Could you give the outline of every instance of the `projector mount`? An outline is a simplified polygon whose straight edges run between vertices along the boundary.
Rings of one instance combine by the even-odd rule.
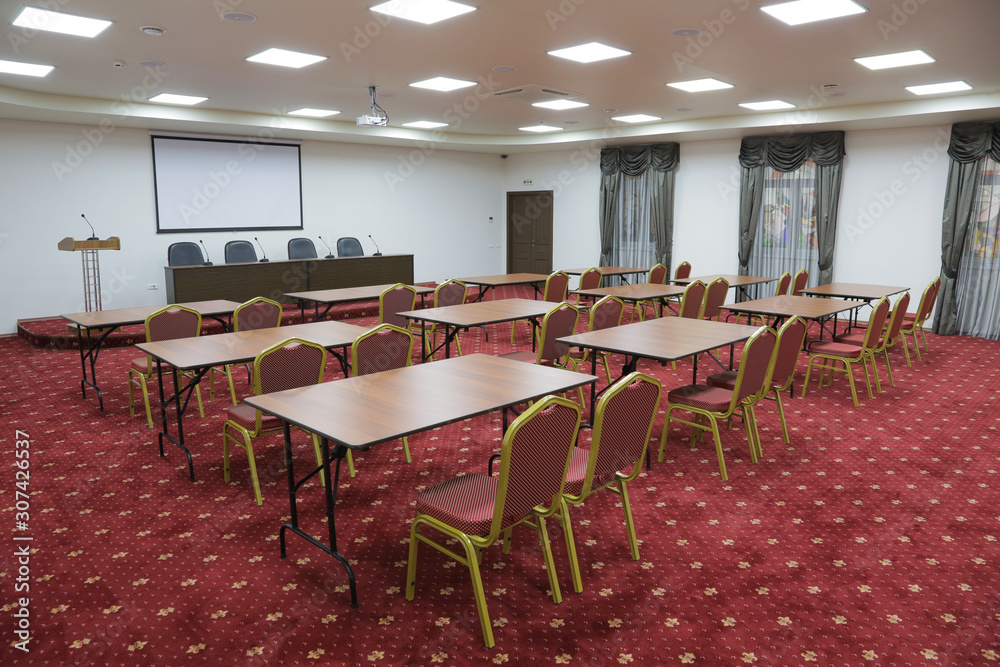
[[[369,86],[369,90],[371,103],[371,113],[357,117],[357,126],[363,127],[386,126],[388,121],[388,114],[376,101],[376,86]]]

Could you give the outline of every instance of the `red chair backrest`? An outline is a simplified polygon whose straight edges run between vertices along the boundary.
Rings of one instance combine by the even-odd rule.
[[[733,399],[735,405],[749,397],[762,392],[765,388],[765,384],[776,343],[777,335],[775,331],[769,327],[761,327],[749,340],[744,347],[739,369],[736,380]]]
[[[589,321],[589,330],[592,331],[615,327],[620,325],[624,310],[624,304],[620,299],[609,295],[604,297],[591,307]]]
[[[791,282],[791,277],[790,273],[786,271],[780,276],[778,285],[775,294],[775,296],[787,295],[788,293]]]
[[[397,284],[383,292],[380,298],[380,324],[391,324],[401,327],[406,327],[408,323],[407,319],[395,313],[415,310],[416,297],[415,290],[407,285]]]
[[[546,314],[543,320],[541,333],[542,341],[539,346],[537,360],[541,362],[550,362],[560,359],[568,354],[570,345],[556,341],[557,338],[574,335],[580,313],[575,307],[568,303],[561,303]]]
[[[872,315],[869,320],[863,344],[866,350],[872,350],[877,347],[882,334],[889,309],[889,302],[887,298],[883,297],[874,306]]]
[[[600,270],[596,268],[590,268],[581,275],[579,286],[579,290],[590,289],[595,289],[600,287],[602,278],[602,274]]]
[[[809,274],[804,268],[796,273],[794,280],[794,283],[791,295],[798,296],[801,291],[806,288],[808,281]]]
[[[434,303],[435,307],[441,307],[461,304],[465,302],[466,296],[466,285],[459,281],[453,280],[449,280],[441,284],[435,289]]]
[[[199,336],[200,331],[201,318],[199,313],[184,308],[174,307],[170,307],[148,316],[146,323],[146,342],[162,341]]]
[[[413,337],[409,332],[393,325],[381,325],[372,331],[357,338],[352,347],[352,364],[354,377],[410,366],[412,362]]]
[[[639,463],[649,438],[651,426],[656,416],[662,390],[659,382],[646,375],[634,373],[620,380],[603,395],[596,408],[594,423],[594,437],[591,447],[591,456],[597,455],[591,487],[599,487],[613,480],[617,472]]]
[[[772,371],[771,382],[772,386],[784,388],[792,377],[796,369],[799,356],[799,352],[802,347],[808,326],[805,320],[797,316],[788,320],[777,332],[778,340],[774,367]]]
[[[717,319],[720,313],[720,310],[726,299],[729,288],[729,283],[723,278],[718,278],[709,284],[705,292],[704,299],[704,305],[702,311],[702,317],[705,319]]]
[[[544,293],[543,300],[551,302],[560,302],[565,301],[568,293],[569,276],[564,272],[558,271],[553,273],[547,278]]]
[[[909,292],[904,292],[897,300],[890,315],[889,322],[885,335],[881,342],[881,346],[885,345],[896,338],[899,334],[910,300],[910,296]]]
[[[516,420],[505,434],[498,483],[497,503],[503,502],[500,530],[523,519],[537,506],[544,506],[551,510],[560,499],[564,484],[569,457],[575,443],[580,421],[580,407],[552,396],[548,396]]]
[[[648,284],[665,284],[667,270],[665,266],[659,263],[651,268],[648,274]]]
[[[267,299],[258,298],[240,305],[234,313],[233,319],[234,331],[246,331],[277,327],[281,322],[282,308],[280,304]]]
[[[269,393],[311,385],[322,381],[325,367],[326,355],[324,348],[310,344],[304,344],[296,339],[290,339],[259,354],[254,363],[254,381],[255,393]]]
[[[691,266],[689,262],[685,261],[678,265],[675,271],[675,279],[685,279],[689,277],[691,270]]]
[[[703,304],[706,287],[704,283],[699,280],[696,280],[688,285],[683,294],[679,315],[681,317],[696,319],[699,318]]]

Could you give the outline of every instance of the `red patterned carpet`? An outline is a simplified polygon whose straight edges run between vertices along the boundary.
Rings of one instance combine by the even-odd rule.
[[[793,444],[784,447],[771,403],[758,410],[765,459],[752,466],[741,428],[722,434],[731,480],[722,483],[710,443],[689,451],[680,427],[669,435],[668,459],[637,479],[631,492],[642,559],[631,562],[616,497],[598,493],[573,512],[585,592],[572,593],[565,546],[554,522],[550,529],[564,603],[552,604],[535,534],[517,531],[510,556],[493,547],[483,554],[484,581],[498,645],[484,650],[466,569],[423,547],[414,602],[403,597],[409,523],[417,491],[463,471],[482,471],[500,433],[499,414],[410,437],[413,464],[405,464],[398,441],[357,456],[359,476],[342,485],[337,517],[341,546],[356,569],[361,607],[351,610],[344,572],[330,557],[291,535],[288,559],[279,559],[278,528],[289,516],[279,435],[267,436],[256,447],[265,505],[255,507],[243,454],[234,452],[232,485],[221,479],[223,398],[206,404],[206,418],[185,421],[199,482],[190,483],[184,458],[173,446],[162,459],[142,417],[128,417],[125,369],[134,349],[106,349],[98,365],[107,411],[80,396],[77,352],[37,349],[16,338],[0,339],[3,433],[0,451],[5,472],[0,489],[3,523],[0,664],[93,665],[259,664],[444,665],[487,664],[900,665],[1000,665],[1000,426],[998,344],[980,339],[929,336],[930,353],[908,370],[895,353],[896,387],[854,409],[845,381],[786,402]],[[15,531],[15,428],[31,435],[29,530]],[[314,536],[325,536],[323,496],[315,485],[299,500],[300,521]],[[463,350],[494,354],[509,350],[508,327],[468,333]],[[14,593],[18,572],[15,536],[32,535],[27,593]],[[690,365],[642,364],[669,388],[690,382]],[[26,653],[15,648],[17,597],[29,597],[31,639]],[[303,470],[313,453],[300,433],[297,468]],[[660,413],[652,445],[659,447]]]

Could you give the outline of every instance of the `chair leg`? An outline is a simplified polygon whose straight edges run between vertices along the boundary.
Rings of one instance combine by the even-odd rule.
[[[232,375],[232,369],[231,365],[225,366],[225,370],[228,382],[230,393],[232,405],[235,407],[237,403]]]
[[[922,324],[919,330],[923,343],[924,351],[929,353],[929,348],[928,346],[924,328]]]
[[[486,648],[492,648],[495,644],[492,628],[486,603],[485,593],[482,582],[479,563],[475,548],[465,535],[458,539],[463,545],[472,581],[474,596]]]
[[[583,589],[581,575],[579,567],[577,552],[575,546],[575,537],[572,528],[568,503],[562,498],[560,505],[560,514],[555,515],[560,518],[566,544],[570,565],[571,577],[573,589],[576,593],[582,593]]]
[[[743,406],[743,415],[744,425],[750,451],[751,462],[757,464],[762,451],[755,417],[754,406],[751,404]]]
[[[912,366],[907,343],[904,335],[901,331],[899,340],[902,344],[902,346],[907,367],[911,368]]]
[[[353,479],[355,477],[356,473],[351,450],[348,450],[346,456],[348,467],[349,477]]]
[[[727,481],[728,477],[724,460],[723,450],[721,446],[721,441],[717,421],[714,416],[709,416],[712,431],[716,448],[718,461],[720,466],[721,477],[722,481]]]
[[[406,463],[411,463],[411,458],[410,451],[408,445],[408,441],[407,437],[402,437],[402,441]]]
[[[779,391],[773,390],[775,397],[779,421],[782,431],[783,442],[787,445],[790,444],[790,440],[784,413],[782,400]]]
[[[852,396],[854,406],[857,407],[859,406],[855,384],[853,375],[853,371],[850,365],[850,363],[845,361],[846,372],[848,378]],[[866,382],[867,380],[867,373],[866,375]]]
[[[150,429],[154,428],[151,412],[147,382],[147,378],[144,376],[140,376],[140,384],[142,391],[144,404],[148,427]]]
[[[547,572],[552,593],[553,601],[557,604],[562,603],[562,598],[550,544],[548,537],[545,519],[539,515],[536,525],[540,538]]]
[[[883,348],[882,353],[886,364],[887,370],[890,386],[895,387],[890,361],[887,348]]]
[[[409,547],[407,571],[405,586],[405,597],[408,601],[412,601],[415,596],[416,572],[418,557],[418,549],[420,541],[417,536],[418,530],[420,523],[419,516],[411,522],[410,542]]]
[[[668,404],[667,412],[665,416],[663,428],[660,441],[660,447],[658,455],[658,462],[663,462],[664,458],[665,449],[672,413],[674,408]]]
[[[618,486],[621,503],[623,507],[625,522],[631,557],[632,560],[637,561],[640,557],[635,530],[634,521],[629,499],[626,482],[622,480],[618,480]]]

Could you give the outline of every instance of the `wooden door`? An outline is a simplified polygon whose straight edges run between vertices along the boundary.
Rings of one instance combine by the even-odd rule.
[[[528,273],[549,274],[552,270],[553,209],[553,191],[533,191],[529,192],[507,192],[507,273]]]

